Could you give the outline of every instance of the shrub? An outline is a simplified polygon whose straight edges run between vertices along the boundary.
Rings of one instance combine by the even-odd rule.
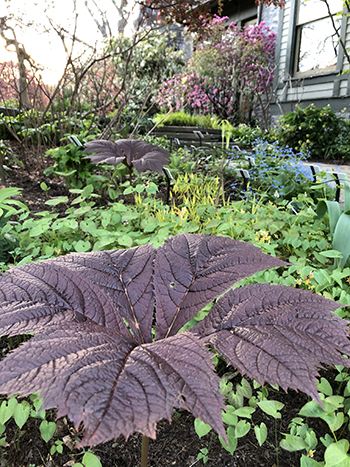
[[[200,39],[185,71],[165,82],[157,101],[161,107],[179,109],[187,107],[200,113],[212,113],[225,119],[231,119],[239,122],[242,118],[246,119],[248,109],[256,98],[266,93],[272,83],[274,67],[275,35],[263,24],[241,28],[233,22],[226,27],[226,18],[214,17],[213,20],[203,20],[203,28]]]
[[[276,139],[283,145],[289,146],[299,153],[301,150],[304,154],[308,154],[313,158],[323,158],[327,159],[350,158],[350,131],[349,124],[342,117],[338,117],[331,109],[330,104],[320,109],[315,107],[313,103],[303,109],[298,104],[295,111],[288,113],[280,118],[280,126],[276,133]]]

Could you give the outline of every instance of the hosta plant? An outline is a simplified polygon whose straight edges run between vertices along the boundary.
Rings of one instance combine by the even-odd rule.
[[[147,437],[156,438],[156,423],[163,418],[170,420],[174,407],[186,409],[216,430],[223,439],[227,439],[221,414],[225,407],[223,397],[219,391],[219,379],[215,373],[210,348],[214,349],[241,372],[263,384],[267,381],[284,389],[300,389],[321,403],[316,387],[317,366],[321,363],[350,366],[341,353],[350,355],[350,347],[347,335],[347,323],[332,313],[340,305],[308,291],[276,285],[261,284],[249,285],[225,292],[242,279],[262,270],[285,265],[281,260],[264,254],[253,245],[223,237],[189,234],[180,234],[169,239],[157,249],[148,244],[129,249],[70,254],[53,259],[12,268],[0,278],[0,327],[2,335],[35,333],[34,337],[6,357],[0,364],[0,392],[27,395],[38,391],[44,400],[43,409],[58,406],[58,418],[67,414],[77,427],[83,424],[85,435],[79,446],[94,445],[115,438],[122,434],[127,437],[137,430]],[[180,331],[202,308],[219,297],[207,316],[188,331]]]

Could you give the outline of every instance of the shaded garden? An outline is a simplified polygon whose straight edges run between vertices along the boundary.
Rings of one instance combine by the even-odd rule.
[[[350,464],[348,435],[350,392],[348,364],[349,347],[346,324],[350,304],[349,183],[343,182],[344,204],[335,203],[335,185],[332,173],[313,176],[307,162],[324,160],[349,163],[350,123],[327,107],[319,109],[312,105],[284,115],[276,128],[270,129],[268,106],[273,96],[272,80],[275,37],[265,25],[241,28],[216,16],[202,19],[201,33],[194,37],[195,52],[186,60],[160,29],[139,28],[132,39],[121,36],[109,41],[101,53],[67,69],[56,89],[45,86],[34,71],[27,74],[30,108],[21,108],[13,63],[3,64],[2,99],[5,109],[0,116],[0,259],[1,355],[1,392],[13,397],[3,396],[0,411],[0,461],[2,466],[111,466],[216,465],[329,467]],[[219,129],[218,141],[191,147],[155,134],[156,127],[191,125],[201,130]]]

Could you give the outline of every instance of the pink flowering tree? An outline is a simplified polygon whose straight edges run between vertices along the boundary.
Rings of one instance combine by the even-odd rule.
[[[163,108],[177,109],[187,109],[200,113],[213,113],[223,118],[238,122],[245,120],[249,109],[264,95],[268,93],[273,81],[276,35],[263,23],[253,26],[240,27],[234,23],[226,25],[227,17],[221,18],[216,16],[212,19],[203,19],[203,28],[194,40],[195,51],[184,72],[180,75],[174,77],[164,83],[158,98],[158,104]]]

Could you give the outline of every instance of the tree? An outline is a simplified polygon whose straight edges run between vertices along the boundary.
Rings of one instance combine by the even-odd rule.
[[[194,41],[196,49],[184,72],[165,82],[158,97],[161,107],[179,109],[187,107],[192,111],[196,111],[200,113],[212,113],[236,123],[247,121],[247,113],[254,101],[266,93],[273,80],[276,36],[262,23],[257,25],[240,28],[236,23],[226,24],[228,18],[216,16],[212,19],[202,19],[202,26]]]
[[[201,18],[212,16],[211,11],[211,2],[200,0],[140,0],[138,1],[144,14],[161,18],[167,22],[177,22],[188,27],[192,30],[198,30],[201,26]],[[269,6],[271,5],[282,8],[285,4],[285,0],[255,0],[256,5],[264,5]],[[225,0],[217,0],[217,14],[222,15]]]
[[[7,18],[3,16],[0,20],[0,36],[4,39],[6,43],[5,47],[8,51],[12,45],[15,49],[17,60],[19,73],[18,82],[18,95],[20,106],[25,109],[29,109],[33,107],[30,101],[28,90],[27,72],[26,71],[25,60],[33,67],[34,66],[34,62],[30,55],[26,51],[24,45],[20,43],[17,39],[15,31],[13,27],[9,26],[6,22]],[[5,30],[11,32],[13,37],[9,37],[9,36],[5,34]]]

